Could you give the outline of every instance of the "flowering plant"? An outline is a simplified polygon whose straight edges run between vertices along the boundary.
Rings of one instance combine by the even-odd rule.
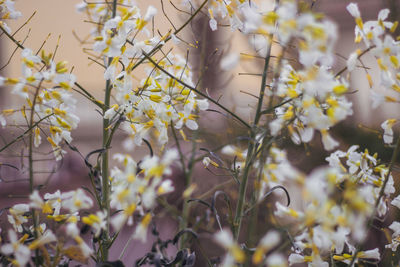
[[[28,174],[29,198],[6,209],[0,248],[0,261],[5,266],[67,266],[73,262],[101,266],[124,266],[123,258],[131,242],[150,244],[149,252],[138,256],[135,265],[176,266],[284,266],[306,263],[310,266],[361,266],[398,261],[397,248],[400,243],[400,222],[389,216],[390,211],[400,207],[400,196],[396,191],[394,170],[400,146],[400,137],[393,146],[395,118],[386,119],[381,125],[383,144],[393,150],[390,161],[386,162],[357,144],[346,145],[333,137],[335,126],[353,115],[351,76],[359,69],[365,70],[374,109],[399,102],[400,84],[400,40],[395,35],[398,23],[389,21],[389,9],[380,10],[377,20],[364,22],[357,4],[351,2],[346,9],[354,19],[356,50],[348,55],[342,69],[336,70],[335,45],[339,37],[336,24],[313,10],[316,2],[281,0],[266,10],[262,5],[263,1],[233,0],[176,1],[170,4],[186,18],[179,28],[174,25],[161,4],[163,14],[174,29],[155,32],[158,10],[150,4],[142,11],[134,0],[83,1],[75,7],[94,25],[85,49],[104,70],[104,100],[98,99],[82,85],[64,60],[55,60],[57,49],[49,53],[42,45],[36,53],[14,37],[29,21],[15,31],[6,23],[23,15],[15,9],[13,0],[0,1],[0,35],[21,51],[21,77],[0,76],[0,85],[21,100],[18,107],[0,109],[2,139],[0,165]],[[195,50],[205,47],[182,34],[200,17],[206,17],[205,31],[217,32],[226,27],[243,37],[253,48],[252,54],[222,54],[214,51],[211,56],[222,56],[218,67],[227,73],[246,59],[262,60],[259,88],[248,120],[211,94],[204,84],[208,67],[207,56],[202,49],[200,69],[193,68],[189,52],[185,55],[173,47],[190,47]],[[79,153],[85,163],[91,187],[82,187],[69,191],[49,192],[37,169],[37,160],[62,162],[67,153]],[[89,100],[102,116],[102,146],[83,157],[73,137],[79,123],[78,96]],[[209,149],[212,143],[206,131],[207,122],[200,120],[212,113],[223,114],[239,133],[230,140]],[[309,147],[319,143],[328,154],[322,158],[326,163],[309,171],[294,163],[290,154],[294,147],[303,147],[311,155]],[[166,210],[178,229],[164,240],[158,230]],[[199,189],[195,177],[228,177],[228,179],[205,190]],[[111,252],[126,228],[131,232],[118,257]],[[19,145],[25,147],[21,155],[21,167],[9,162],[3,155],[12,155]],[[375,227],[387,236],[383,243],[368,244]],[[123,152],[111,150],[118,130],[123,132]],[[211,235],[206,242],[220,245],[220,253],[205,250],[200,238]],[[373,56],[376,66],[367,67],[361,59],[366,53]],[[142,145],[150,150],[146,155],[137,153]],[[178,202],[167,197],[172,194],[178,195]],[[175,246],[173,252],[167,250],[169,243]],[[376,81],[371,74],[372,70],[378,74]]]

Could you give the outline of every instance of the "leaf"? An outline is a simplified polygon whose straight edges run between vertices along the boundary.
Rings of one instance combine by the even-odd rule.
[[[79,246],[71,246],[66,249],[63,250],[62,253],[69,258],[73,260],[77,261],[81,263],[86,264],[88,263],[88,258],[84,256]]]

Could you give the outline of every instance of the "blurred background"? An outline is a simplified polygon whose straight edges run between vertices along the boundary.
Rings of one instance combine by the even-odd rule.
[[[209,19],[205,13],[199,15],[187,28],[181,37],[193,46],[181,42],[172,52],[183,55],[189,52],[189,62],[197,78],[202,77],[200,87],[203,90],[207,89],[210,94],[247,121],[252,121],[255,99],[251,94],[258,94],[263,61],[241,59],[237,67],[229,72],[223,72],[219,66],[220,59],[231,52],[255,55],[254,48],[242,34],[231,32],[230,28],[221,26],[214,32],[209,29]],[[36,51],[45,43],[43,48],[47,52],[54,50],[60,37],[56,61],[67,60],[80,84],[100,100],[103,98],[105,83],[103,76],[104,69],[90,60],[84,50],[89,45],[82,45],[82,41],[88,39],[90,30],[93,26],[84,15],[76,12],[75,5],[82,1],[74,0],[16,0],[16,8],[24,15],[17,21],[10,21],[9,26],[14,31],[33,15],[29,23],[20,30],[15,37],[18,41],[24,41],[24,46]],[[356,70],[351,77],[352,88],[358,91],[350,96],[354,105],[354,115],[334,128],[334,136],[341,144],[342,150],[347,150],[349,144],[358,144],[363,148],[368,148],[372,154],[377,151],[384,161],[388,162],[392,150],[383,148],[380,125],[385,117],[399,118],[399,105],[393,104],[377,111],[371,108],[369,87],[364,70]],[[52,192],[59,188],[65,191],[84,185],[89,185],[86,167],[81,157],[76,153],[67,149],[69,153],[58,167],[48,163],[37,163],[49,172],[35,175],[41,182],[47,181],[47,191]],[[338,70],[345,66],[348,55],[355,50],[354,41],[354,20],[346,10],[349,0],[320,0],[315,2],[314,10],[324,14],[337,23],[339,35],[336,51],[338,56],[334,68]],[[101,147],[101,116],[94,105],[76,95],[79,100],[77,113],[81,120],[77,130],[72,132],[73,144],[85,155],[92,151]],[[210,112],[201,117],[199,134],[202,141],[200,146],[210,149],[236,137],[245,134],[245,130],[218,114]],[[10,207],[13,201],[23,202],[29,191],[26,175],[6,168],[0,168],[3,181],[0,185],[0,208]],[[283,144],[290,152],[289,157],[293,163],[306,172],[323,163],[326,153],[322,148],[319,137],[309,145],[307,156],[303,152],[305,147]],[[173,28],[166,22],[165,13],[175,26],[180,26],[187,19],[187,15],[177,9],[167,1],[164,1],[165,15],[162,10],[161,1],[155,0],[137,1],[144,14],[147,5],[153,5],[159,10],[155,20],[155,26],[162,34]],[[387,8],[391,9],[390,20],[400,20],[400,0],[358,0],[358,4],[364,21],[376,19],[380,9]],[[194,195],[200,195],[216,184],[224,182],[224,178],[214,176],[199,166],[195,173],[194,182],[198,185]],[[17,50],[10,63],[0,71],[1,76],[19,77],[21,69],[19,58],[20,50]],[[0,90],[0,110],[17,107],[19,99],[11,94],[9,88],[3,87]],[[0,68],[6,64],[16,47],[11,41],[3,37],[0,41]],[[133,242],[124,257],[124,262],[132,262],[148,250],[150,243],[145,245]],[[176,223],[167,216],[161,221],[157,223],[162,236],[171,238],[177,231]],[[117,257],[132,230],[127,228],[118,241],[120,245],[114,247],[109,258]],[[24,147],[15,146],[13,154],[0,154],[1,159],[17,164],[19,155]],[[374,76],[376,66],[373,57],[367,55],[362,59],[375,81],[380,77]],[[118,132],[113,143],[112,152],[122,151],[121,141],[126,137],[122,132]],[[148,151],[146,147],[124,152],[131,153],[137,159]],[[173,178],[177,192],[183,188],[178,169]],[[167,198],[178,206],[181,205],[181,196],[177,193]],[[273,1],[255,1],[265,10],[271,9]],[[0,128],[1,139],[10,138],[10,133]],[[183,142],[184,149],[189,152],[192,144]],[[175,7],[180,7],[180,0],[173,0]],[[6,225],[3,216],[0,225]],[[52,168],[57,168],[59,172],[53,173]],[[139,70],[138,79],[144,70]],[[204,239],[210,238],[205,234]]]

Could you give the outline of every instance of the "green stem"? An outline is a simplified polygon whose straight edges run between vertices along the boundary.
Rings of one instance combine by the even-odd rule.
[[[107,144],[109,137],[109,119],[103,119],[103,147],[106,148],[102,155],[102,208],[107,214],[107,224],[106,228],[103,233],[102,258],[103,262],[108,260],[108,250],[107,245],[109,238],[109,223],[110,216],[109,193],[110,190],[109,185],[109,181],[108,177],[109,169],[108,170],[109,162],[109,153],[107,148]],[[109,79],[106,83],[105,101],[104,102],[103,115],[106,111],[106,107],[108,107],[110,102],[111,88]]]
[[[247,185],[249,174],[251,167],[252,159],[254,152],[254,136],[253,131],[251,135],[251,139],[249,142],[248,150],[248,154],[246,158],[245,167],[243,171],[243,174],[239,190],[239,198],[237,204],[235,216],[233,224],[234,228],[234,234],[233,232],[235,238],[238,239],[242,222],[242,214],[244,205],[247,186]]]
[[[267,74],[270,58],[272,43],[272,36],[270,36],[270,44],[268,48],[267,54],[264,61],[264,66],[262,78],[261,83],[260,93],[259,94],[257,107],[254,120],[254,127],[251,131],[251,136],[248,147],[248,152],[242,177],[239,192],[239,197],[236,209],[235,217],[234,222],[234,235],[236,239],[238,239],[242,222],[242,216],[246,193],[249,175],[252,164],[253,158],[255,151],[255,146],[256,130],[257,124],[258,124],[262,114],[261,110],[265,93]]]
[[[172,120],[171,123],[171,131],[173,135],[178,151],[180,160],[182,167],[183,173],[187,174],[186,173],[186,167],[183,153],[178,139],[177,136],[173,122]]]
[[[103,232],[102,243],[101,249],[102,261],[107,261],[108,259],[109,242],[110,238],[109,234],[110,222],[110,205],[109,196],[110,192],[109,175],[109,152],[106,145],[110,142],[109,139],[110,134],[109,129],[110,123],[109,119],[103,118],[103,135],[102,144],[105,149],[102,155],[102,167],[101,165],[102,173],[102,209],[106,212],[107,216],[107,223],[106,228]],[[111,92],[112,86],[110,80],[106,80],[106,84],[104,101],[103,112],[103,116],[110,106]],[[112,7],[112,18],[116,17],[116,12],[117,0],[113,0]],[[113,58],[108,58],[108,67],[111,63]]]
[[[29,150],[28,154],[29,166],[29,182],[30,194],[32,194],[34,190],[34,174],[33,149],[34,141],[33,143],[34,133],[34,118],[35,108],[37,97],[39,93],[42,81],[41,81],[37,87],[35,93],[33,97],[32,105],[30,114],[29,127],[30,131],[29,132]],[[31,211],[33,223],[33,233],[35,240],[38,238],[38,220],[37,215],[35,209],[32,208]],[[39,250],[35,249],[36,262],[38,260],[39,256]]]
[[[188,170],[184,173],[185,177],[184,183],[185,189],[185,190],[191,185],[193,172],[195,164],[194,160],[196,153],[197,144],[196,141],[198,133],[198,131],[195,131],[193,135],[194,135],[192,139],[192,148],[191,157],[189,161],[189,163]],[[190,196],[188,196],[183,198],[182,218],[179,229],[182,230],[186,228],[187,228],[190,211],[190,203],[188,203]],[[186,247],[186,241],[187,241],[185,236],[183,236],[181,240],[180,247],[181,249]]]
[[[262,114],[261,110],[262,108],[263,100],[265,93],[266,83],[267,75],[267,71],[268,69],[271,56],[272,40],[272,35],[269,36],[270,42],[268,49],[267,54],[264,61],[264,67],[262,76],[261,85],[260,91],[258,99],[258,103],[255,115],[254,123],[255,127],[258,123]]]

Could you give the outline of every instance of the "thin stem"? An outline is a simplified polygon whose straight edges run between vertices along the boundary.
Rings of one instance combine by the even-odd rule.
[[[239,190],[239,198],[237,204],[235,216],[233,223],[234,233],[233,233],[236,240],[239,238],[243,215],[243,209],[246,197],[247,186],[250,172],[253,161],[256,155],[256,129],[262,114],[261,113],[262,105],[265,92],[268,69],[270,61],[273,36],[272,34],[268,37],[270,41],[268,49],[264,61],[264,67],[262,77],[260,90],[256,112],[255,114],[253,128],[251,128],[250,140],[248,146],[247,155]],[[275,8],[276,8],[280,0],[275,0]]]
[[[185,178],[184,182],[185,190],[191,185],[192,180],[193,172],[195,165],[194,159],[196,154],[197,145],[196,138],[197,140],[198,131],[195,131],[193,135],[194,135],[192,139],[192,148],[191,157],[189,161],[188,168],[187,172],[185,172]],[[179,229],[182,230],[186,228],[187,228],[190,211],[190,203],[188,203],[190,196],[187,196],[183,198],[182,218]],[[187,240],[185,236],[183,236],[181,240],[180,247],[181,249],[185,247],[186,245],[186,240]]]
[[[109,152],[107,148],[108,143],[111,142],[109,139],[110,134],[109,129],[110,123],[109,119],[103,118],[103,137],[102,142],[103,148],[106,148],[102,155],[102,163],[101,167],[102,179],[102,209],[106,212],[107,216],[107,223],[106,228],[103,232],[101,252],[102,257],[102,261],[107,261],[108,259],[109,242],[110,238],[109,234],[110,222],[110,205],[109,196],[110,192],[109,177]],[[111,93],[112,86],[110,80],[106,80],[106,84],[104,101],[103,112],[104,115],[110,105]],[[116,12],[117,0],[113,0],[112,7],[112,18],[116,17]],[[108,58],[108,67],[111,63],[113,58]]]
[[[207,3],[210,0],[204,0],[202,4],[199,7],[189,18],[185,23],[174,32],[174,35],[176,35],[186,27],[195,17]],[[156,52],[163,47],[163,45],[168,42],[171,38],[171,36],[169,36],[165,39],[164,44],[162,44],[161,43],[152,49],[147,55],[151,56]],[[133,70],[141,64],[146,59],[146,55],[144,52],[145,57],[143,57],[132,67],[132,71]],[[132,44],[131,42],[127,40],[127,42]]]
[[[264,69],[263,69],[261,85],[260,92],[259,94],[257,107],[255,115],[254,123],[255,127],[258,123],[262,114],[261,111],[263,100],[265,93],[266,83],[267,75],[267,71],[268,69],[271,56],[272,40],[272,35],[270,35],[269,38],[270,40],[270,44],[268,48],[267,54],[264,60]]]
[[[31,126],[34,124],[34,118],[35,108],[37,97],[39,93],[42,81],[41,81],[37,87],[35,93],[33,97],[32,105],[30,114],[29,125],[29,130],[30,128],[29,135],[28,159],[29,163],[29,182],[30,194],[32,194],[34,190],[34,168],[33,151],[33,147],[34,129],[35,128]],[[38,220],[35,209],[32,208],[31,211],[33,223],[33,234],[35,239],[39,238],[38,237]],[[35,250],[36,260],[38,259],[39,255],[38,256],[39,252],[36,248]]]
[[[249,175],[255,150],[255,138],[256,136],[255,129],[251,129],[251,136],[248,147],[248,155],[247,155],[244,169],[243,174],[240,185],[239,192],[239,197],[236,209],[235,217],[234,222],[234,228],[235,230],[234,235],[236,239],[239,237],[240,230],[242,222],[242,216],[243,208],[246,196],[246,193]],[[268,50],[264,63],[264,67],[260,90],[257,107],[254,120],[254,127],[256,127],[259,122],[260,118],[262,114],[261,110],[266,86],[267,72],[270,60],[272,42],[271,41]],[[272,41],[272,36],[270,36],[270,37]]]
[[[371,46],[369,47],[358,55],[357,59],[359,59],[368,52],[372,49],[376,47],[374,44],[373,46]],[[347,66],[346,66],[340,70],[335,76],[336,77],[338,77],[347,70]]]
[[[129,238],[124,246],[124,247],[121,253],[120,252],[119,260],[121,260],[125,253],[131,241],[132,241],[134,237],[133,233]]]
[[[22,138],[27,134],[31,132],[35,126],[36,127],[39,124],[44,120],[55,114],[52,113],[42,118],[33,124],[23,133],[17,137],[12,141],[0,149],[0,152],[4,151],[6,149],[10,146],[15,143]]]
[[[73,83],[82,91],[87,98],[88,99],[98,106],[99,107],[103,109],[104,107],[103,105],[96,100],[94,96],[87,91],[84,87],[77,82]],[[108,108],[107,105],[106,108]]]
[[[239,193],[239,197],[237,205],[236,210],[234,221],[234,236],[237,240],[238,239],[242,222],[242,216],[243,208],[245,200],[245,196],[247,187],[247,183],[251,166],[252,159],[254,152],[254,141],[253,139],[249,141],[248,152],[248,154],[246,158],[245,167],[243,173],[242,179],[240,184]]]
[[[184,156],[178,139],[177,136],[174,126],[173,122],[171,120],[171,131],[173,135],[178,151],[180,159],[181,165],[182,165],[183,173],[186,173],[186,169]]]
[[[252,127],[251,126],[238,116],[215,100],[209,96],[203,93],[194,87],[191,86],[186,83],[168,72],[164,69],[158,64],[147,54],[143,52],[144,56],[154,65],[161,71],[184,86],[195,92],[199,95],[207,99],[225,111],[240,122],[245,126],[250,129]]]
[[[16,44],[19,48],[24,49],[24,46],[21,44],[12,36],[0,25],[0,28],[7,37]]]

